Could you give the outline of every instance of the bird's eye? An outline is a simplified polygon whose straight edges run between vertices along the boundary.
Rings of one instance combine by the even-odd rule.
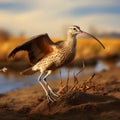
[[[76,30],[76,28],[73,28],[73,30]]]

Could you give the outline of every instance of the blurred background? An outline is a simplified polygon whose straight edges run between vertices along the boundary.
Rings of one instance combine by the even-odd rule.
[[[48,33],[51,38],[55,41],[60,40],[64,40],[66,37],[67,26],[72,25],[77,25],[81,27],[81,29],[94,35],[104,44],[106,48],[105,50],[95,41],[87,36],[79,36],[78,40],[76,57],[73,63],[68,66],[70,69],[70,76],[72,77],[73,73],[79,71],[82,66],[82,61],[84,61],[86,68],[80,75],[84,75],[95,72],[99,72],[103,70],[108,70],[113,68],[111,67],[120,67],[120,7],[120,0],[86,0],[82,1],[76,0],[59,0],[61,1],[53,0],[20,0],[0,0],[0,60],[0,70],[4,67],[9,68],[7,73],[0,72],[0,93],[36,84],[37,75],[28,76],[19,76],[19,72],[30,66],[28,58],[26,52],[19,52],[16,56],[14,60],[8,60],[7,57],[11,50],[15,48],[18,45],[22,43],[27,40],[33,36],[43,33]],[[67,67],[65,67],[61,68],[62,74],[63,79],[65,79],[67,75]],[[58,71],[49,78],[51,80],[56,80],[60,79]]]

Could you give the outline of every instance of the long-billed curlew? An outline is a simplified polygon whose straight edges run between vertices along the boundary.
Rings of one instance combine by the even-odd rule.
[[[27,75],[32,74],[38,71],[40,72],[40,74],[38,78],[38,81],[41,85],[45,92],[48,99],[49,100],[53,102],[55,101],[54,97],[52,96],[58,96],[57,94],[53,92],[53,91],[46,81],[46,79],[52,72],[53,71],[60,67],[69,63],[74,59],[76,51],[76,36],[79,34],[86,34],[92,37],[100,43],[103,48],[105,48],[104,46],[97,38],[90,34],[81,30],[79,26],[73,25],[68,28],[67,35],[67,39],[64,41],[59,41],[55,43],[49,38],[48,34],[42,34],[37,36],[26,42],[21,45],[17,46],[9,55],[8,57],[14,57],[15,53],[19,51],[24,50],[28,52],[28,54],[30,61],[33,65],[29,68],[22,72],[22,74],[26,74]],[[46,85],[47,89],[45,87]],[[47,90],[48,88],[49,92]]]

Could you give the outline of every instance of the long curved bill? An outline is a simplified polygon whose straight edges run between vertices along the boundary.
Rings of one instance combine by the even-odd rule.
[[[88,33],[84,31],[80,30],[80,34],[81,33],[91,36],[93,38],[105,49],[105,47],[101,41],[99,40],[94,36],[89,33]]]

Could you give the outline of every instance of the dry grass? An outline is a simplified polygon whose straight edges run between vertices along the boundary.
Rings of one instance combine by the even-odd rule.
[[[120,56],[120,39],[103,38],[100,39],[100,40],[104,45],[106,47],[105,51],[95,40],[88,38],[80,38],[80,41],[78,38],[77,43],[77,52],[76,59],[82,60],[84,58],[86,60],[102,57],[103,58],[115,56]],[[0,50],[0,60],[6,61],[7,59],[7,57],[11,50],[15,48],[18,45],[22,43],[27,39],[25,38],[12,38],[6,41],[4,41],[0,40],[1,45]],[[22,60],[27,59],[26,54],[20,52],[15,58],[15,60],[21,60],[22,57]],[[59,39],[54,39],[54,41],[56,41]]]
[[[71,85],[69,85],[70,81],[69,72],[70,72],[68,69],[68,76],[66,81],[67,82],[63,84],[62,77],[60,81],[60,86],[57,92],[60,96],[61,95],[71,92],[69,93],[76,91],[88,93],[93,93],[102,94],[104,95],[108,93],[106,92],[104,87],[102,86],[104,85],[98,84],[96,81],[95,83],[93,79],[95,75],[95,73],[94,73],[87,79],[83,81],[80,80],[79,77],[78,77],[81,72],[84,71],[85,67],[85,65],[83,61],[83,66],[80,70],[79,72],[73,74],[73,80],[72,78],[73,84]],[[61,75],[61,70],[60,72],[60,77]]]
[[[77,52],[76,59],[80,59],[84,58],[86,60],[96,58],[105,58],[114,56],[118,55],[116,56],[120,56],[120,39],[103,38],[100,39],[100,41],[104,44],[105,48],[104,50],[95,40],[86,38],[82,38],[81,40],[78,40],[77,47]]]
[[[26,38],[22,38],[16,37],[18,38],[10,38],[9,40],[3,41],[2,40],[0,41],[1,45],[0,50],[0,60],[5,61],[7,61],[7,57],[11,50],[15,48],[16,46],[20,44],[26,40]],[[23,58],[25,57],[20,56],[23,54],[19,54],[18,56]],[[17,58],[17,57],[16,56],[16,58]]]

